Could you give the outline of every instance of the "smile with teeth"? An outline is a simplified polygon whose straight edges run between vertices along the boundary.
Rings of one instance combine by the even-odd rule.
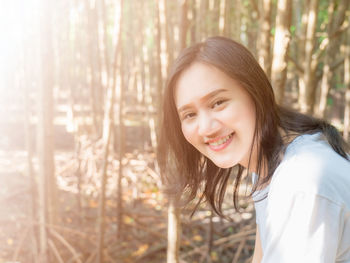
[[[210,146],[217,147],[223,145],[231,139],[233,135],[233,133],[230,134],[217,140],[208,142],[207,144]]]

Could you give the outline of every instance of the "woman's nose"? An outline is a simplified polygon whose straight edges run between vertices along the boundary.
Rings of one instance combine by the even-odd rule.
[[[198,135],[203,136],[209,136],[215,134],[220,128],[220,124],[218,120],[209,114],[201,114],[198,119]]]

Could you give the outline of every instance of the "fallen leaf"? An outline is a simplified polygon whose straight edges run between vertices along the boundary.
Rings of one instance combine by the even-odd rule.
[[[89,201],[89,207],[94,208],[98,207],[98,203],[94,200],[92,199],[90,200]]]
[[[195,241],[200,241],[198,242],[202,241],[203,241],[203,240],[202,236],[198,235],[195,235],[191,238]]]
[[[150,246],[147,244],[145,244],[141,246],[138,248],[138,250],[133,253],[133,256],[139,256],[143,254],[148,248]]]
[[[218,260],[218,256],[217,252],[213,251],[211,253],[211,257],[212,261],[218,261],[219,259]]]

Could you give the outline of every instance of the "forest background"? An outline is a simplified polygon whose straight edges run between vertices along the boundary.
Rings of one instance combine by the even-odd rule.
[[[350,0],[137,0],[22,0],[13,0],[0,3],[0,177],[0,262],[198,262],[249,262],[254,247],[255,229],[254,209],[252,203],[246,200],[241,203],[242,213],[235,212],[232,203],[232,194],[228,193],[224,206],[225,213],[233,220],[224,220],[217,217],[207,205],[201,205],[193,218],[188,217],[192,206],[180,210],[174,205],[178,201],[163,195],[155,151],[157,144],[160,107],[165,82],[169,67],[182,49],[209,36],[221,35],[235,39],[244,44],[255,56],[271,80],[278,102],[296,109],[328,120],[338,128],[349,142],[350,101]]]

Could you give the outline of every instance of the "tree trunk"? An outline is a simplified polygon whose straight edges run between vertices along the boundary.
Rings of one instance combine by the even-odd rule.
[[[214,36],[219,34],[219,29],[220,11],[220,0],[212,0],[214,1],[213,5],[213,9],[211,11],[211,22],[210,20],[211,26],[211,35]]]
[[[317,63],[312,57],[313,52],[314,48],[315,38],[315,34],[317,22],[318,10],[319,0],[310,0],[310,4],[308,14],[307,26],[306,30],[305,53],[305,65],[303,77],[304,86],[300,88],[299,99],[299,103],[301,112],[307,113],[311,114],[313,112],[313,108],[315,100],[315,91],[316,87],[315,78],[315,72]]]
[[[250,0],[248,5],[247,3],[246,8],[246,26],[245,31],[246,29],[247,45],[248,49],[257,57],[257,45],[258,31],[259,11],[258,6],[255,0]]]
[[[104,243],[105,219],[105,206],[106,200],[105,194],[107,179],[108,159],[109,155],[112,129],[113,125],[113,113],[114,95],[114,91],[108,91],[109,95],[107,98],[108,107],[106,107],[106,116],[104,121],[103,134],[103,163],[101,173],[101,187],[99,199],[98,218],[97,223],[98,221],[98,240],[97,247],[98,251],[97,256],[97,263],[104,263],[103,257]],[[114,87],[110,87],[111,90],[114,90]]]
[[[345,13],[348,8],[349,4],[349,0],[342,0],[339,4],[337,10],[337,15],[333,16],[335,5],[334,1],[331,2],[328,9],[328,13],[330,17],[330,21],[328,25],[327,36],[329,43],[326,48],[326,52],[321,83],[321,91],[319,107],[318,106],[317,115],[320,117],[324,117],[327,104],[327,99],[331,84],[331,80],[333,76],[333,72],[330,68],[336,59],[339,51],[340,41],[340,35],[334,33],[340,28],[343,23],[345,19]]]
[[[160,10],[161,16],[165,18],[161,19],[161,23],[164,23],[164,34],[166,46],[165,51],[167,58],[167,62],[165,66],[166,70],[166,74],[167,72],[168,74],[170,66],[173,64],[174,57],[173,48],[172,49],[173,44],[172,41],[173,43],[172,37],[170,33],[170,23],[169,6],[168,8],[169,2],[165,0],[160,0],[161,2],[161,6]]]
[[[207,260],[208,262],[212,262],[211,257],[211,253],[213,248],[214,234],[214,226],[213,217],[214,213],[212,208],[210,207],[209,206],[210,211],[209,224],[209,226],[207,230]]]
[[[345,140],[349,142],[350,122],[350,28],[348,28],[347,33],[347,37],[345,54],[344,69],[344,82],[346,89],[345,101],[344,120],[344,128],[343,135]],[[350,23],[350,15],[348,18],[348,22]]]
[[[124,118],[123,113],[124,115],[124,89],[128,86],[125,85],[126,81],[126,74],[125,70],[126,63],[124,54],[126,53],[124,47],[122,40],[122,34],[120,30],[120,35],[119,37],[120,41],[120,45],[119,49],[116,48],[115,52],[118,53],[120,52],[120,73],[119,98],[118,104],[119,108],[118,121],[118,136],[117,140],[118,144],[119,168],[117,175],[116,182],[116,190],[117,196],[116,201],[117,205],[116,209],[117,215],[117,227],[116,236],[117,240],[122,240],[122,236],[123,234],[122,229],[123,221],[122,223],[123,214],[122,189],[122,181],[124,168],[123,165],[123,159],[125,151],[125,139]],[[132,79],[135,76],[131,75],[128,79]],[[122,20],[119,21],[122,23]],[[129,87],[132,85],[128,85]],[[122,11],[122,4],[121,9]]]
[[[272,4],[271,0],[263,0],[262,5],[262,9],[260,13],[260,35],[258,43],[259,43],[259,48],[257,48],[259,52],[258,58],[259,62],[259,63],[265,72],[269,79],[270,77],[271,79],[271,69],[270,46],[270,42],[271,20],[271,14]]]
[[[171,66],[173,61],[174,61],[176,52],[176,45],[174,37],[175,36],[174,31],[175,26],[174,23],[174,18],[173,5],[178,3],[177,2],[164,0],[165,2],[166,21],[167,27],[167,31],[166,29],[167,35],[167,40],[168,38],[167,45],[169,57],[169,64],[167,65]]]
[[[202,19],[203,19],[202,15],[202,10],[201,6],[203,6],[201,2],[204,0],[193,0],[193,10],[195,13],[194,18],[195,16],[195,25],[196,35],[195,39],[197,43],[198,42],[202,40],[204,33],[203,34]]]
[[[124,100],[124,93],[123,89],[125,88],[125,76],[123,76],[123,71],[121,71],[121,80],[119,92],[119,115],[118,117],[119,121],[118,130],[119,130],[117,139],[118,143],[119,166],[116,182],[117,204],[116,213],[117,211],[117,227],[116,236],[117,240],[121,240],[122,234],[122,219],[123,214],[122,191],[122,184],[121,184],[123,176],[123,160],[125,149],[125,144],[124,118],[123,114],[124,110],[123,104]],[[123,65],[123,57],[121,60],[121,68]],[[122,52],[121,54],[122,58],[124,55]]]
[[[176,197],[171,197],[170,199],[169,197],[168,216],[168,237],[167,258],[167,263],[179,263],[179,258],[180,238],[181,231],[180,216],[180,212],[178,208],[177,207],[177,201]]]
[[[300,24],[298,19],[297,22],[296,29],[297,31],[299,40],[297,41],[296,54],[295,54],[298,61],[300,61],[300,65],[298,66],[302,69],[298,72],[299,98],[301,96],[300,93],[304,92],[305,88],[305,85],[303,77],[305,66],[305,51],[306,33],[308,18],[308,11],[310,3],[310,0],[302,1],[304,0],[298,0],[297,5],[296,3],[297,8],[296,11],[297,15],[301,13],[301,22]],[[298,105],[299,109],[300,107],[300,98],[299,100]]]
[[[234,14],[233,18],[234,24],[234,29],[233,36],[235,40],[240,41],[241,41],[241,36],[240,38],[241,32],[241,16],[242,18],[241,11],[241,6],[242,4],[240,0],[236,0],[234,4]]]
[[[40,262],[44,263],[49,262],[48,253],[48,240],[46,226],[49,223],[54,223],[54,218],[56,218],[56,183],[54,169],[54,156],[53,103],[54,67],[52,37],[52,26],[51,21],[53,2],[48,0],[43,2],[43,15],[41,23],[41,75],[42,82],[39,88],[37,138],[37,151],[39,163],[39,183],[38,187],[39,197],[39,205],[38,209],[40,226],[39,231]]]
[[[157,75],[156,86],[157,90],[156,95],[157,93],[156,103],[156,107],[158,111],[161,107],[162,89],[163,82],[162,63],[161,54],[162,56],[161,41],[162,43],[161,24],[161,16],[160,11],[162,7],[160,7],[161,2],[162,1],[158,0],[158,4],[157,2],[155,6],[156,8],[156,19],[155,23],[156,27],[156,55],[155,53],[156,59],[155,58],[156,64],[156,69]]]
[[[200,17],[200,24],[197,25],[201,27],[202,36],[201,34],[201,41],[208,37],[209,31],[208,18],[208,14],[209,4],[208,0],[200,0],[200,5],[199,9]],[[185,0],[187,1],[189,0]]]
[[[330,54],[331,50],[329,50],[329,44],[326,48],[326,52],[324,62],[322,77],[321,84],[320,101],[319,106],[316,113],[318,117],[324,117],[326,107],[327,103],[328,89],[328,82],[332,77],[332,73],[330,70],[330,59],[331,61]],[[331,35],[335,9],[335,0],[332,0],[328,7],[328,12],[329,22],[327,25],[327,34],[328,38]]]
[[[33,129],[31,121],[32,111],[31,102],[30,98],[32,85],[27,85],[32,82],[34,78],[32,76],[37,72],[37,68],[32,66],[32,62],[30,59],[31,51],[25,48],[26,46],[26,40],[33,36],[33,29],[28,28],[29,17],[28,10],[26,10],[22,17],[18,17],[23,30],[21,38],[19,52],[20,60],[19,64],[21,65],[18,76],[19,82],[18,80],[19,89],[23,89],[22,98],[23,103],[24,129],[24,135],[25,149],[27,154],[26,159],[26,172],[28,183],[30,187],[30,203],[28,206],[28,216],[33,223],[38,221],[37,215],[38,215],[37,203],[38,199],[36,177],[33,165],[33,158],[34,154],[33,143]],[[31,241],[29,246],[30,250],[30,258],[28,258],[28,262],[39,262],[38,258],[37,225],[32,223],[29,227],[29,238]],[[17,258],[13,257],[13,261],[17,261]]]
[[[24,96],[24,100],[25,110],[24,114],[25,118],[25,125],[24,129],[25,133],[25,140],[27,155],[27,173],[31,190],[31,204],[30,217],[32,222],[37,221],[36,216],[38,210],[36,205],[37,199],[37,192],[36,188],[37,188],[34,171],[33,170],[33,165],[32,160],[33,156],[32,141],[33,138],[32,133],[32,129],[30,121],[30,111],[31,113],[29,98],[29,92],[27,88],[26,88]],[[37,246],[36,248],[37,241],[36,234],[35,236],[36,230],[34,224],[33,224],[30,230],[30,236],[32,236],[33,240],[31,248],[32,250],[33,259],[37,258]]]
[[[111,137],[114,120],[113,121],[114,112],[113,108],[115,99],[115,92],[117,80],[117,75],[116,75],[118,60],[118,56],[120,48],[121,36],[122,10],[123,4],[123,0],[121,0],[116,3],[115,30],[114,52],[112,72],[112,80],[109,86],[107,100],[108,104],[106,108],[106,113],[104,122],[103,133],[103,164],[101,172],[101,188],[99,204],[98,217],[98,240],[97,247],[98,251],[97,256],[97,263],[104,263],[103,255],[104,245],[105,217],[105,208],[106,198],[105,193],[107,178],[108,159],[110,148]]]
[[[139,43],[140,47],[139,49],[140,51],[139,55],[136,60],[136,66],[138,69],[139,74],[137,74],[138,78],[137,84],[138,88],[138,101],[142,107],[146,108],[145,97],[146,74],[146,64],[144,59],[147,55],[147,46],[145,42],[145,33],[143,29],[140,34],[140,39]],[[142,136],[143,148],[145,145],[145,143],[147,139],[146,134],[142,128]],[[139,28],[142,28],[144,21],[144,17],[140,15],[140,19],[137,21],[141,24],[139,24]],[[146,110],[142,112],[142,116],[145,120],[147,116],[147,114]]]
[[[219,7],[219,33],[220,35],[224,35],[225,29],[225,21],[226,5],[227,1],[225,0],[220,0]]]
[[[102,46],[103,48],[103,46],[99,40],[101,34],[99,32],[99,15],[97,3],[95,1],[95,6],[92,14],[92,18],[94,21],[93,25],[94,25],[93,33],[95,37],[94,37],[96,44],[96,55],[94,58],[94,63],[96,67],[96,86],[97,84],[96,91],[96,106],[98,113],[98,120],[99,126],[98,133],[98,137],[99,139],[102,135],[102,128],[104,108],[104,97],[105,93],[103,77],[103,56],[101,51],[103,51]]]
[[[99,37],[99,46],[100,46],[103,53],[105,72],[106,86],[108,86],[110,75],[110,63],[108,49],[108,38],[107,25],[107,21],[108,15],[107,17],[106,11],[105,0],[98,0],[97,3],[99,4],[98,9],[99,9],[99,13],[98,18],[102,20],[100,21],[99,22],[99,30],[100,28]]]
[[[224,36],[229,37],[231,37],[231,1],[233,0],[225,0],[224,18],[224,25],[223,32]]]
[[[156,108],[155,107],[156,103],[154,103],[151,89],[152,85],[152,80],[151,75],[152,77],[152,70],[149,65],[146,69],[146,73],[149,77],[149,81],[146,82],[144,87],[145,91],[145,102],[147,110],[147,115],[148,125],[150,132],[150,136],[152,148],[155,149],[157,148],[157,138],[156,123],[154,113],[156,112]],[[145,64],[150,64],[149,57],[151,57],[151,55],[146,55],[145,57],[144,55],[144,60]],[[149,53],[151,53],[149,49]]]
[[[191,19],[190,23],[191,23],[190,31],[191,37],[191,42],[190,40],[191,45],[197,43],[198,39],[198,27],[196,26],[197,22],[198,16],[196,5],[196,0],[190,0]]]
[[[33,167],[33,146],[32,148],[33,135],[31,121],[31,113],[30,92],[29,85],[27,85],[31,80],[28,76],[28,71],[30,71],[28,58],[28,54],[25,52],[23,55],[23,75],[21,79],[21,85],[24,89],[23,99],[24,103],[24,120],[25,142],[25,146],[27,154],[26,162],[27,164],[27,177],[29,181],[31,197],[31,202],[29,214],[31,222],[36,222],[37,220],[37,194],[37,187],[35,175]],[[38,257],[37,242],[36,227],[33,223],[30,229],[30,235],[33,240],[31,244],[32,262],[37,262],[35,261]],[[23,42],[20,49],[25,50]]]
[[[90,6],[88,1],[86,0],[87,20],[88,20],[87,24],[86,33],[88,37],[88,44],[87,42],[88,50],[88,59],[89,63],[91,80],[89,84],[90,94],[90,103],[92,111],[92,116],[95,136],[100,138],[101,131],[100,129],[102,121],[101,114],[102,110],[101,99],[100,100],[101,94],[101,81],[99,77],[101,73],[100,72],[100,64],[99,43],[95,40],[98,39],[98,29],[97,10],[96,6]]]
[[[277,6],[278,10],[276,20],[276,31],[275,35],[273,51],[272,70],[271,74],[272,84],[275,94],[277,103],[281,104],[283,101],[287,70],[287,56],[290,40],[290,33],[289,29],[291,24],[291,10],[292,12],[291,4],[291,0],[279,0]]]
[[[179,46],[180,51],[186,47],[186,35],[187,37],[188,24],[189,24],[187,15],[188,9],[188,0],[180,0],[181,9],[181,13],[180,15],[181,19],[180,32],[180,48]],[[201,5],[202,7],[202,3],[201,1]]]
[[[159,18],[161,37],[161,44],[160,48],[161,52],[162,75],[163,79],[166,78],[170,65],[172,65],[173,61],[172,56],[172,50],[171,52],[169,46],[170,40],[171,42],[168,27],[168,15],[166,3],[166,0],[158,0],[159,2]]]

